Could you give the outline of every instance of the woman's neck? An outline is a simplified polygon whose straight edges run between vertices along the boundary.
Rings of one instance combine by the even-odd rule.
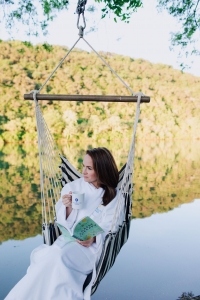
[[[101,187],[99,186],[97,181],[94,181],[90,183],[97,189]]]

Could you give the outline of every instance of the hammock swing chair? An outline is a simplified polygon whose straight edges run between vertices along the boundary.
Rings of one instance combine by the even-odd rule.
[[[32,91],[28,94],[23,95],[25,100],[34,100],[38,140],[40,171],[41,196],[42,204],[42,231],[44,242],[51,246],[61,233],[56,225],[55,203],[60,197],[61,188],[66,184],[82,176],[64,156],[60,154],[53,138],[45,121],[39,106],[38,100],[82,101],[119,102],[137,102],[136,114],[133,129],[132,139],[126,165],[125,164],[119,172],[119,180],[118,185],[119,191],[116,210],[113,219],[111,228],[105,239],[100,259],[96,268],[96,278],[93,282],[92,286],[91,295],[95,292],[100,282],[107,272],[112,267],[119,252],[122,247],[128,239],[131,219],[132,186],[134,155],[134,150],[136,131],[140,113],[140,103],[144,102],[146,103],[150,102],[150,97],[145,96],[141,93],[134,93],[132,90],[123,80],[92,47],[83,37],[83,33],[86,26],[84,15],[86,0],[79,0],[77,8],[78,18],[77,26],[79,30],[79,38],[53,71],[44,83],[39,90]],[[131,92],[132,96],[76,95],[60,95],[40,94],[40,92],[76,45],[80,39],[84,40],[88,46],[92,49],[108,68],[114,73],[127,89]],[[85,288],[92,278],[92,272],[86,279],[83,289]],[[82,14],[84,26],[79,26],[79,19]]]

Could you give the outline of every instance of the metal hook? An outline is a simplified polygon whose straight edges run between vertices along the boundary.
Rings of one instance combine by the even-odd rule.
[[[84,15],[84,11],[83,13],[81,13],[83,21],[83,24],[84,26],[79,26],[80,17],[80,13],[78,16],[77,23],[77,28],[79,29],[81,27],[84,29],[86,28],[86,23]]]
[[[87,0],[79,0],[77,6],[76,12],[78,15],[77,23],[77,27],[79,30],[79,36],[82,37],[83,37],[83,33],[85,28],[86,28],[86,23],[84,15],[85,7],[85,6],[87,2]],[[80,19],[80,15],[82,15],[83,25],[84,26],[80,26],[79,23]]]

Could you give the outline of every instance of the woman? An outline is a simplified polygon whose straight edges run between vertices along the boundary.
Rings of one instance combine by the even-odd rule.
[[[76,224],[79,221],[86,216],[90,216],[97,223],[103,228],[104,232],[91,239],[84,241],[75,240],[74,242],[65,240],[62,235],[58,238],[52,246],[42,245],[35,249],[31,254],[31,263],[26,274],[11,291],[5,299],[10,300],[77,300],[90,299],[91,289],[92,283],[95,277],[95,267],[100,257],[104,239],[110,229],[117,201],[118,171],[113,157],[107,148],[95,148],[87,151],[83,161],[83,177],[64,186],[61,192],[61,197],[56,205],[56,213],[58,222],[71,230]],[[72,209],[72,197],[71,195],[73,191],[78,191],[85,194],[84,202],[84,206],[81,210]],[[91,282],[83,292],[83,285],[88,274],[93,271]]]

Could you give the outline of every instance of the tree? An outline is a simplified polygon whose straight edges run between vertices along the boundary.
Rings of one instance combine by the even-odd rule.
[[[194,299],[194,294],[192,292],[186,293],[185,292],[183,293],[182,294],[180,297],[179,296],[177,300],[190,300]]]
[[[165,9],[167,10],[169,14],[176,18],[180,24],[181,29],[177,32],[172,33],[171,38],[172,47],[179,46],[181,50],[183,50],[187,57],[190,53],[190,55],[200,55],[200,35],[199,37],[200,31],[200,0],[158,0],[158,8],[162,10]],[[198,42],[198,47],[197,45]],[[182,65],[184,68],[183,64]]]
[[[6,20],[6,28],[11,29],[14,25],[15,21],[19,21],[26,25],[29,25],[29,34],[33,34],[37,35],[38,31],[34,29],[39,25],[45,35],[49,22],[52,21],[56,17],[56,13],[68,8],[69,1],[67,0],[17,0],[0,0],[0,5],[2,6],[4,13],[4,17]],[[138,0],[94,0],[99,3],[103,2],[105,5],[102,9],[102,19],[106,16],[109,11],[113,11],[114,15],[127,23],[132,13],[142,6],[142,1]],[[87,0],[79,0],[79,4],[80,3],[86,4]],[[91,10],[94,8],[90,5],[89,10]],[[39,5],[42,8],[39,11]],[[41,10],[42,16],[40,13]],[[9,13],[6,12],[9,11]]]
[[[33,34],[38,35],[38,31],[34,29],[39,25],[45,35],[49,22],[53,20],[58,12],[68,8],[69,1],[67,0],[0,0],[0,4],[3,8],[7,28],[11,29],[14,25],[16,20],[21,22],[24,24],[29,25],[29,34]],[[199,42],[200,24],[200,0],[158,0],[158,10],[167,10],[169,14],[176,18],[180,24],[180,31],[172,33],[171,41],[172,47],[179,46],[183,50],[186,55],[200,55],[200,47],[198,48],[195,44]],[[114,18],[117,22],[117,18],[128,23],[132,13],[137,11],[137,9],[143,6],[142,0],[94,0],[98,3],[103,3],[104,7],[102,9],[102,18],[106,17],[109,11],[113,12],[115,16]],[[78,0],[84,4],[87,0]],[[91,6],[87,9],[92,11],[93,7]],[[42,14],[38,8],[40,5]],[[6,13],[7,9],[11,12]]]

